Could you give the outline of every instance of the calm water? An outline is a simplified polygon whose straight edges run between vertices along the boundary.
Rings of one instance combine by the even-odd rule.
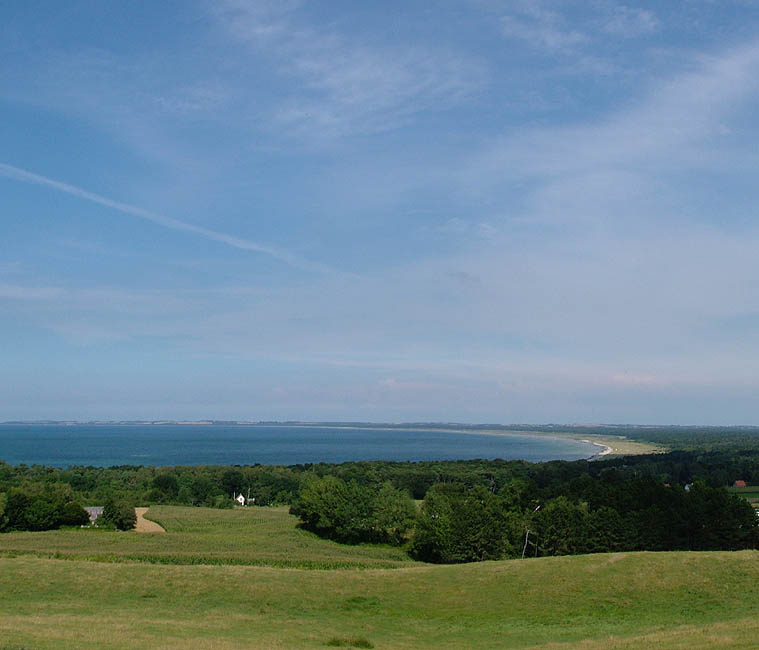
[[[482,458],[521,459],[535,462],[555,459],[575,460],[592,456],[600,449],[592,444],[574,440],[524,435],[494,435],[412,430],[352,429],[327,427],[187,425],[0,425],[0,459],[11,464],[38,464],[61,467],[76,465],[108,466],[117,465],[172,465],[287,464],[365,460],[420,461]]]

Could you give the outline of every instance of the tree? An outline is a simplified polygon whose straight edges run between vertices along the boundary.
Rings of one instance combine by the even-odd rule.
[[[79,503],[71,501],[66,503],[59,513],[59,519],[60,525],[79,526],[87,525],[89,522],[89,515]]]
[[[444,563],[467,562],[501,558],[513,552],[508,541],[509,515],[502,499],[481,485],[468,488],[461,484],[437,484],[429,490],[420,510],[411,546],[412,554],[425,561]]]
[[[319,478],[312,474],[305,482],[299,493],[298,504],[290,511],[300,517],[305,528],[336,540],[351,543],[373,541],[376,534],[373,524],[372,510],[373,496],[369,489],[361,486],[355,481],[346,482],[336,476],[327,476]]]
[[[538,512],[536,518],[539,550],[542,555],[564,555],[582,553],[586,551],[588,536],[588,514],[587,507],[572,503],[566,496],[560,496],[550,502]]]
[[[399,545],[403,542],[415,522],[416,508],[414,502],[406,493],[396,489],[390,482],[385,482],[375,497],[373,512],[374,527],[377,531],[378,537]]]
[[[112,525],[119,530],[131,530],[136,525],[136,514],[133,506],[124,501],[115,501],[109,499],[106,503],[101,518],[104,523]]]
[[[10,490],[6,497],[5,514],[7,521],[6,527],[10,530],[25,530],[28,528],[26,512],[31,500],[25,492],[17,488]]]
[[[453,551],[453,509],[450,496],[446,492],[444,484],[436,484],[429,489],[422,503],[417,520],[411,545],[411,553],[418,559],[429,562],[443,563],[452,561]]]
[[[239,470],[234,469],[232,470],[227,470],[221,475],[220,485],[225,495],[231,497],[232,493],[237,493],[241,492],[244,486],[245,480],[243,473]]]
[[[634,531],[631,531],[629,525],[616,509],[604,506],[590,513],[588,520],[587,552],[613,552],[634,548],[632,539]]]
[[[0,532],[4,531],[7,525],[8,521],[6,515],[6,511],[7,495],[4,493],[0,493]]]
[[[166,473],[156,474],[152,482],[154,487],[155,488],[170,497],[176,497],[179,490],[178,480],[174,474]]]
[[[38,497],[32,499],[28,504],[25,512],[26,530],[39,531],[50,530],[59,527],[59,509],[56,503],[52,501]]]
[[[216,492],[216,487],[209,477],[205,475],[201,475],[190,483],[190,489],[192,496],[193,505],[210,505],[215,492]]]

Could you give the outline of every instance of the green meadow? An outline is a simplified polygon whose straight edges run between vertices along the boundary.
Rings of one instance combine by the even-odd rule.
[[[166,528],[166,534],[142,534],[114,531],[83,529],[12,533],[0,535],[0,555],[15,554],[30,554],[42,557],[89,560],[103,562],[142,562],[172,564],[231,564],[316,569],[357,568],[389,568],[408,565],[412,562],[400,548],[376,545],[350,546],[329,541],[296,527],[297,518],[289,515],[287,507],[257,508],[239,508],[232,510],[168,506],[153,506],[145,516]]]
[[[754,648],[759,633],[759,552],[622,553],[435,566],[406,561],[393,549],[372,546],[346,547],[321,540],[295,528],[295,519],[283,509],[250,508],[231,511],[161,507],[147,513],[167,528],[165,535],[78,530],[0,535],[0,648],[325,648],[329,647],[420,648]]]

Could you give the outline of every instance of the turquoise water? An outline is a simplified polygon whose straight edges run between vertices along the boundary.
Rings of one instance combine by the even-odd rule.
[[[535,462],[550,460],[576,460],[597,454],[598,447],[577,440],[525,435],[496,435],[419,430],[288,426],[236,425],[0,425],[0,459],[10,464],[39,464],[58,467],[77,465],[107,466],[120,465],[210,465],[289,464],[367,460],[406,461],[484,459],[520,459]]]

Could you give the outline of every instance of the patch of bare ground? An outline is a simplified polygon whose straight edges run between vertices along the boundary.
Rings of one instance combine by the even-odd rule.
[[[149,520],[144,517],[149,508],[145,507],[139,507],[135,509],[137,519],[134,530],[139,533],[164,533],[166,532],[164,528],[155,522]]]

